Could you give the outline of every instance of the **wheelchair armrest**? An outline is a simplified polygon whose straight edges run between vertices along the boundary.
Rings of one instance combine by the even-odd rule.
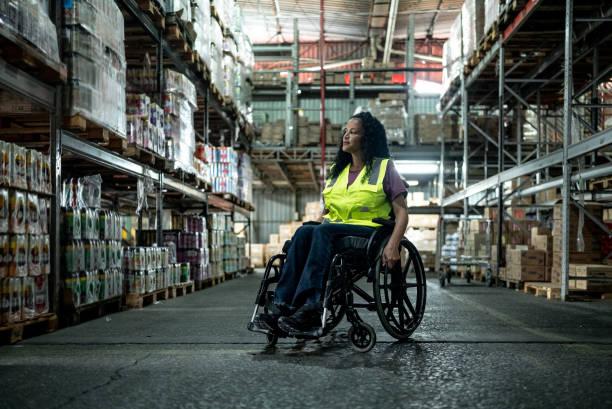
[[[314,226],[319,225],[322,223],[320,222],[312,221],[308,221],[301,224],[304,226]]]
[[[386,227],[394,228],[395,226],[395,221],[392,219],[376,218],[371,221]]]

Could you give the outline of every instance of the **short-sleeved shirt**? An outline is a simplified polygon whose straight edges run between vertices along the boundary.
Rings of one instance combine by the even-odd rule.
[[[397,171],[392,161],[389,160],[386,173],[383,180],[383,189],[389,201],[392,202],[402,194],[405,198],[407,195],[407,190],[403,180]],[[360,172],[360,170],[356,171],[349,171],[348,182],[347,187],[351,185],[356,179]]]

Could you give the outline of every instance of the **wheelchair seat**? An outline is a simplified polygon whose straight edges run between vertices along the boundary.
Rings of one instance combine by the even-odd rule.
[[[334,247],[335,251],[344,255],[353,255],[362,257],[365,256],[365,251],[367,250],[369,242],[369,238],[367,238],[356,236],[346,236],[339,239],[334,243]]]

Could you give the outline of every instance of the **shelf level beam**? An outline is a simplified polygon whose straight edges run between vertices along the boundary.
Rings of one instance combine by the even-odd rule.
[[[490,189],[498,185],[519,177],[531,174],[545,169],[550,166],[561,164],[563,160],[563,150],[558,150],[540,158],[529,161],[484,180],[469,186],[463,190],[443,199],[442,205],[447,206],[462,200],[473,195]],[[612,128],[609,128],[587,139],[583,140],[568,147],[568,161],[612,144]]]

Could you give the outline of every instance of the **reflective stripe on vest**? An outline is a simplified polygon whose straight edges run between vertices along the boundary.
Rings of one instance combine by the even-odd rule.
[[[352,224],[375,227],[380,226],[371,220],[377,218],[389,218],[392,209],[391,205],[384,192],[383,182],[388,166],[389,159],[381,158],[374,158],[370,174],[367,179],[363,181],[366,170],[365,166],[350,186],[348,186],[348,180],[350,165],[346,166],[338,176],[329,180],[323,192],[326,207],[330,212],[324,217],[331,222]]]

